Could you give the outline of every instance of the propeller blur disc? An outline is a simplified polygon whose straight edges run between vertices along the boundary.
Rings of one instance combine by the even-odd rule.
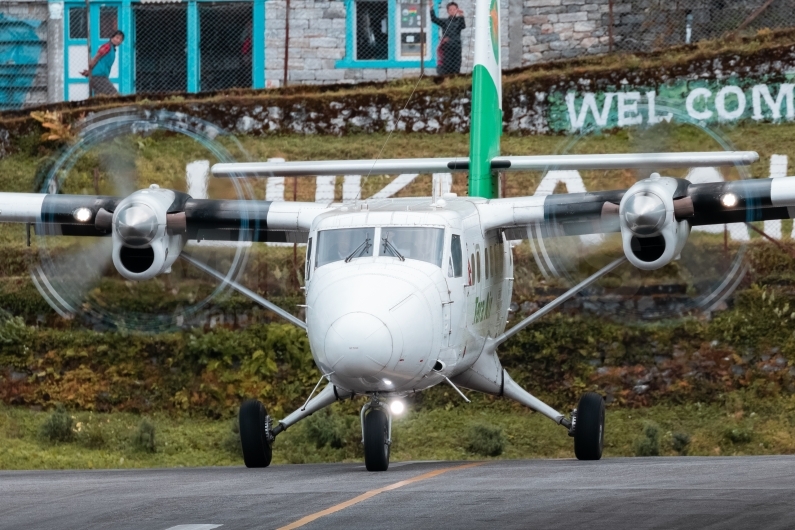
[[[243,179],[210,179],[209,169],[213,163],[248,159],[241,145],[212,124],[180,114],[130,108],[95,114],[78,124],[76,141],[64,149],[48,170],[40,191],[48,194],[107,196],[123,199],[135,191],[152,186],[186,193],[197,199],[224,199],[247,200],[254,198],[251,186]],[[214,302],[228,295],[228,283],[218,281],[182,260],[177,260],[168,272],[146,281],[129,281],[120,275],[111,261],[112,237],[90,237],[61,234],[57,226],[38,222],[34,240],[38,250],[38,262],[31,267],[31,275],[38,290],[59,315],[66,318],[80,317],[96,328],[118,328],[146,331],[159,331],[203,322],[206,312]],[[184,250],[235,282],[245,265],[251,243],[240,229],[240,240],[228,242],[188,242]],[[118,231],[122,239],[133,247],[145,245],[157,230],[154,212],[144,206],[133,206],[119,213]],[[77,220],[83,213],[74,211]]]
[[[749,238],[748,227],[743,223],[693,228],[680,255],[668,264],[654,271],[642,271],[627,262],[581,293],[580,304],[585,310],[624,322],[642,319],[668,319],[702,315],[719,307],[741,282],[747,270],[744,255]],[[582,154],[615,152],[735,151],[726,138],[704,124],[691,119],[686,113],[658,104],[655,113],[671,118],[653,125],[644,125],[608,133],[588,129],[565,141],[558,154]],[[528,244],[531,257],[529,271],[534,277],[535,296],[552,296],[574,285],[624,254],[621,233],[589,234],[573,236],[548,235],[537,229]],[[676,169],[663,167],[638,170],[604,170],[560,171],[550,167],[543,173],[541,194],[568,192],[590,192],[625,189],[655,173],[698,183],[749,178],[745,167],[731,167]],[[638,235],[655,234],[664,219],[663,205],[656,196],[632,196],[628,223]],[[639,112],[648,115],[649,109],[639,108]]]

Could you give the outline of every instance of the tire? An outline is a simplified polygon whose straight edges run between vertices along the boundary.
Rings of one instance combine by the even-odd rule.
[[[590,392],[582,395],[577,408],[577,418],[574,436],[574,446],[576,458],[580,460],[599,460],[602,456],[604,441],[605,405],[603,397],[596,393]]]
[[[244,461],[247,468],[261,468],[268,467],[272,458],[272,449],[270,443],[265,434],[265,425],[267,414],[265,407],[258,400],[247,400],[241,405],[239,413],[240,439],[243,451]]]
[[[388,443],[389,428],[387,415],[384,411],[376,409],[370,412],[365,416],[364,437],[364,443],[365,465],[367,470],[375,472],[386,471],[389,465],[390,447]]]

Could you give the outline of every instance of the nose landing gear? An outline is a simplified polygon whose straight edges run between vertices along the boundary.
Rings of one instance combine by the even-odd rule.
[[[389,466],[391,439],[391,431],[392,419],[387,406],[375,398],[364,405],[361,412],[362,431],[365,457],[365,466],[368,471],[386,471]]]

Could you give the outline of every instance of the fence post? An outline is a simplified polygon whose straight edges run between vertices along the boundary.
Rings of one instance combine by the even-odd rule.
[[[425,73],[425,51],[426,45],[425,41],[426,37],[425,27],[426,23],[426,17],[425,13],[426,7],[425,0],[420,0],[420,22],[421,26],[420,31],[420,77],[423,77]]]
[[[199,25],[198,6],[196,0],[189,0],[187,8],[187,91],[190,93],[197,93],[200,89],[200,70],[199,35],[200,29]]]
[[[614,38],[613,34],[614,24],[614,16],[613,12],[614,0],[609,0],[608,8],[609,10],[609,20],[608,24],[609,24],[608,30],[609,38],[609,52],[612,53],[613,51]]]
[[[86,23],[86,40],[87,44],[88,66],[87,70],[88,74],[88,97],[92,97],[91,89],[92,71],[91,64],[92,56],[91,49],[92,51],[91,40],[91,17],[90,0],[85,0],[86,17],[85,15]]]
[[[122,0],[122,4],[118,7],[118,29],[122,31],[125,35],[125,39],[127,45],[123,53],[119,53],[119,61],[120,93],[125,95],[133,93],[134,89],[133,78],[134,37],[132,27],[132,5],[131,0]]]
[[[283,84],[285,88],[288,84],[288,74],[289,52],[289,36],[290,24],[289,20],[290,14],[290,0],[286,0],[285,9],[285,26],[284,61]]]
[[[265,21],[265,0],[254,0],[253,11],[252,38],[252,48],[253,88],[258,89],[265,88]]]

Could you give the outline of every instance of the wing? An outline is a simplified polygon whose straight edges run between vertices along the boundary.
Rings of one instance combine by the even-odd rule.
[[[491,168],[496,171],[521,171],[555,169],[565,170],[578,169],[637,169],[710,167],[752,164],[758,160],[758,153],[738,151],[733,152],[642,153],[622,154],[530,156],[502,156],[494,158],[491,163]],[[465,156],[454,158],[382,159],[376,160],[337,160],[293,162],[221,163],[212,166],[212,174],[217,177],[265,177],[282,176],[289,177],[323,175],[380,175],[410,173],[429,173],[455,171],[467,171],[469,167],[469,157]]]
[[[686,180],[654,175],[624,190],[498,199],[481,202],[478,206],[484,230],[503,229],[509,239],[616,233],[621,233],[625,253],[630,261],[639,268],[649,270],[662,267],[677,256],[689,234],[691,227],[795,218],[795,177],[787,177],[698,184],[693,184]],[[639,258],[640,248],[651,243],[663,248],[663,254],[654,259]]]
[[[315,216],[329,209],[328,205],[303,202],[219,200],[193,199],[184,194],[173,192],[174,198],[162,213],[169,231],[173,233],[178,232],[189,240],[276,242],[306,242],[308,231]],[[35,194],[31,193],[0,193],[0,222],[15,223],[28,223],[34,226],[37,234],[46,235],[92,236],[96,237],[111,236],[113,229],[113,217],[120,204],[130,198],[83,195]]]

